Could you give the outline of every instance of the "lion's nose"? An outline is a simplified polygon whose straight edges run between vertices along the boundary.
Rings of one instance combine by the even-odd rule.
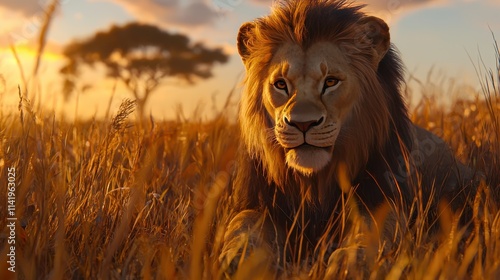
[[[297,128],[302,132],[304,133],[308,131],[312,127],[320,125],[323,122],[324,118],[322,117],[318,120],[302,121],[298,121],[290,120],[286,117],[284,117],[284,120],[286,124]]]

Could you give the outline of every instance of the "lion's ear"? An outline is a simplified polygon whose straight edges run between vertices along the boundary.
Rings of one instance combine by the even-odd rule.
[[[255,23],[253,22],[246,22],[240,27],[239,32],[237,38],[237,43],[238,51],[244,63],[247,60],[250,54],[249,47],[251,42],[254,35]]]
[[[373,16],[369,16],[362,19],[360,23],[362,28],[363,35],[368,41],[372,46],[374,51],[374,63],[376,67],[382,59],[390,48],[390,37],[389,28],[387,24],[381,19]]]

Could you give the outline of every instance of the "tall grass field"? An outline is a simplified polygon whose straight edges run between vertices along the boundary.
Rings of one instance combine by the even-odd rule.
[[[239,148],[239,131],[234,115],[218,112],[211,121],[196,117],[174,121],[158,121],[152,118],[139,122],[134,119],[134,101],[126,100],[106,119],[64,121],[60,116],[33,105],[27,92],[21,87],[16,91],[5,93],[19,96],[18,111],[0,110],[0,279],[219,279],[227,277],[217,261],[224,225],[218,222],[218,211],[227,206],[221,195],[230,184],[235,164],[235,156]],[[412,88],[404,89],[408,95],[420,93],[424,98],[411,106],[411,118],[417,124],[436,133],[448,143],[462,162],[485,175],[476,192],[470,199],[473,203],[473,215],[467,227],[458,226],[458,214],[441,206],[440,232],[431,234],[425,225],[413,227],[391,253],[382,253],[377,241],[369,245],[361,256],[349,257],[352,252],[348,246],[337,250],[338,262],[328,264],[317,258],[287,264],[279,276],[285,279],[409,279],[500,279],[500,215],[498,204],[500,193],[500,64],[497,69],[481,71],[477,85],[470,86],[469,99],[454,98],[451,104],[437,102],[436,94],[454,96],[433,82],[415,80]],[[240,279],[274,278],[273,269],[260,263],[258,250],[252,259],[242,262],[233,277]]]

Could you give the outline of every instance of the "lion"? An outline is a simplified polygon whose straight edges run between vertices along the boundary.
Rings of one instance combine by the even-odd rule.
[[[351,4],[341,0],[275,1],[271,14],[246,23],[240,27],[237,39],[238,50],[246,70],[245,87],[240,104],[239,119],[242,142],[236,173],[230,192],[230,212],[220,260],[228,266],[234,266],[252,251],[262,247],[271,261],[296,260],[305,252],[317,249],[326,236],[333,237],[331,244],[339,244],[345,226],[339,217],[344,215],[347,196],[354,201],[362,216],[370,221],[371,213],[385,204],[398,208],[402,214],[418,199],[435,206],[438,199],[445,198],[454,202],[473,176],[472,171],[456,160],[451,150],[441,139],[430,132],[416,126],[410,120],[401,89],[404,79],[403,66],[398,53],[390,41],[389,27],[382,19],[366,15],[362,10],[363,6]]]

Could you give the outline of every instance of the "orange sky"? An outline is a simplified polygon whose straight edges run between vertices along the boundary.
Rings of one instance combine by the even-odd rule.
[[[158,90],[149,102],[150,109],[157,118],[171,118],[180,104],[188,115],[200,102],[210,113],[215,96],[215,105],[219,107],[233,86],[238,85],[243,73],[243,67],[235,51],[234,42],[238,28],[244,22],[268,13],[270,0],[133,0],[62,0],[60,9],[50,29],[49,40],[35,90],[29,90],[46,107],[65,111],[70,119],[75,115],[76,101],[75,95],[65,104],[60,97],[60,78],[57,74],[63,62],[59,53],[63,46],[72,40],[89,36],[98,30],[105,30],[112,24],[121,24],[132,21],[138,21],[156,24],[166,29],[185,33],[195,41],[201,41],[210,46],[222,46],[232,55],[228,63],[214,68],[214,78],[189,86],[174,80],[166,80],[166,85]],[[500,38],[500,0],[368,0],[370,10],[390,23],[392,40],[401,52],[408,71],[423,79],[432,67],[444,76],[471,84],[477,84],[473,66],[468,55],[477,60],[479,51],[489,67],[495,66],[490,29]],[[7,82],[6,92],[1,97],[2,110],[17,108],[17,85],[22,83],[17,65],[9,48],[9,43],[13,43],[22,62],[25,75],[30,79],[34,60],[37,32],[44,14],[44,1],[32,0],[23,1],[13,0],[1,0],[0,5],[0,16],[3,20],[0,29],[0,74]],[[106,108],[114,82],[102,78],[100,70],[85,73],[83,79],[93,85],[90,90],[79,96],[78,116],[87,118],[95,114],[102,115]],[[112,107],[117,108],[122,98],[131,97],[125,88],[118,86]]]

